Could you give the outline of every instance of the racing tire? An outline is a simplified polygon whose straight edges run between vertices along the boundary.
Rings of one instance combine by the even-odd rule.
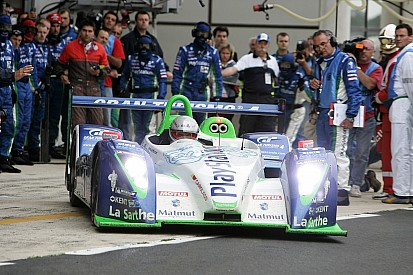
[[[99,177],[100,168],[99,161],[99,151],[95,146],[93,154],[97,156],[96,158],[93,158],[92,166],[91,183],[91,196],[90,209],[92,221],[94,220],[94,213],[96,213],[97,209],[98,197],[99,187],[98,189]]]
[[[81,200],[76,196],[74,192],[76,187],[76,142],[75,133],[72,137],[71,150],[70,148],[69,158],[70,172],[69,176],[70,180],[68,184],[69,198],[69,199],[71,206],[75,207],[79,207],[83,206],[83,204]]]

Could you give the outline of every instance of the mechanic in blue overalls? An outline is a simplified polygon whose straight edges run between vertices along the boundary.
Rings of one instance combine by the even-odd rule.
[[[47,93],[46,79],[46,68],[48,65],[49,49],[49,45],[46,38],[49,32],[49,30],[45,24],[36,22],[37,33],[34,39],[34,43],[36,47],[36,63],[37,75],[40,82],[40,86],[34,93],[34,98],[32,106],[31,122],[29,131],[27,135],[27,140],[29,159],[37,163],[40,159],[40,132],[42,120],[44,119],[46,105]]]
[[[17,164],[22,165],[34,165],[24,154],[24,146],[27,134],[30,128],[33,94],[32,86],[36,90],[39,86],[35,56],[36,50],[34,43],[32,43],[36,30],[34,20],[27,19],[21,22],[21,27],[24,34],[23,40],[20,45],[15,51],[15,66],[16,70],[24,67],[28,65],[33,65],[33,71],[30,77],[26,77],[14,84],[14,88],[17,95],[17,101],[15,105],[16,118],[15,133],[11,151],[12,160]]]
[[[14,133],[14,124],[11,88],[14,72],[13,74],[14,51],[13,46],[8,39],[9,33],[12,28],[11,20],[10,20],[9,16],[5,15],[0,15],[0,108],[3,113],[3,117],[1,121],[0,138],[0,172],[19,173],[22,171],[11,165],[9,156],[11,143]]]
[[[138,38],[138,53],[131,55],[129,55],[125,64],[120,83],[121,92],[125,90],[130,79],[132,80],[132,98],[153,99],[164,99],[166,95],[167,91],[166,83],[167,79],[165,64],[161,57],[153,53],[153,42],[151,37],[147,35],[143,35]],[[149,126],[153,115],[153,111],[132,110],[132,116],[135,132],[135,141],[141,143],[149,132]]]
[[[50,91],[49,98],[50,102],[49,115],[49,151],[52,158],[61,159],[66,159],[65,154],[59,151],[57,147],[55,147],[55,142],[58,137],[59,129],[59,121],[62,116],[61,125],[62,142],[66,143],[67,133],[67,106],[65,109],[63,105],[68,103],[64,101],[65,94],[63,82],[54,75],[50,80]],[[68,43],[63,37],[61,33],[61,29],[62,17],[57,13],[52,13],[47,16],[47,18],[51,24],[50,32],[47,37],[51,57],[48,56],[48,66],[53,70],[58,59],[63,51],[63,50]]]
[[[204,22],[198,22],[192,32],[194,38],[194,42],[180,47],[176,59],[173,70],[173,78],[171,90],[173,95],[182,94],[187,97],[190,101],[206,101],[211,98],[217,100],[221,97],[223,84],[222,78],[220,58],[218,50],[208,45],[208,40],[211,39],[210,25]],[[193,116],[200,125],[205,120],[205,113],[194,113]],[[215,91],[209,91],[211,86]]]

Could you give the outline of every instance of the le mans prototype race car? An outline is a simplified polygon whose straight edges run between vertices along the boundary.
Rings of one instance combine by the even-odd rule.
[[[192,116],[191,104],[186,97],[180,95],[170,98],[163,113],[163,119],[157,130],[157,134],[147,135],[142,145],[122,139],[123,135],[119,129],[94,125],[77,125],[73,132],[66,172],[66,183],[72,206],[86,205],[90,208],[94,224],[99,227],[160,227],[164,224],[264,227],[283,228],[289,233],[297,233],[347,236],[347,231],[341,229],[336,222],[337,200],[337,167],[334,154],[321,148],[301,148],[290,151],[288,139],[283,135],[275,133],[250,133],[241,138],[236,137],[234,127],[230,121],[222,117],[212,117],[205,120],[200,126],[200,132],[197,140],[183,139],[167,144],[161,142],[163,136],[168,134],[170,124],[177,115],[172,115],[171,110],[176,101],[183,101],[186,115]]]

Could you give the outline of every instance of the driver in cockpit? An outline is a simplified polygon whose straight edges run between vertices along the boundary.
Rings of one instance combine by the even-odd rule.
[[[183,115],[174,119],[171,125],[170,126],[169,133],[170,143],[171,143],[177,140],[184,139],[191,139],[196,140],[199,132],[199,127],[196,121],[191,117],[184,115]]]

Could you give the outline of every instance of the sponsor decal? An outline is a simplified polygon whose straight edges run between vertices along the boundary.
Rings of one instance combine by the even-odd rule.
[[[174,207],[178,207],[182,204],[181,203],[179,199],[176,199],[171,201],[172,202],[172,206]]]
[[[213,178],[210,183],[211,189],[211,197],[237,197],[237,195],[233,192],[235,188],[234,178],[235,178],[236,171],[232,170],[228,158],[222,148],[213,147],[205,149],[205,157],[204,161],[206,165],[212,169]]]
[[[159,210],[158,214],[163,216],[184,217],[195,217],[195,212],[194,210],[190,211],[184,211],[172,210],[174,211],[168,210]]]
[[[309,214],[312,215],[321,213],[328,212],[329,205],[328,207],[328,205],[324,205],[322,206],[314,207],[310,207],[309,210]]]
[[[141,209],[133,210],[135,211],[130,211],[127,209],[123,209],[123,211],[114,207],[111,204],[109,207],[109,216],[117,218],[122,218],[125,220],[132,221],[136,221],[147,220],[151,221],[155,220],[155,214],[151,212],[146,212]]]
[[[283,200],[283,197],[280,195],[252,195],[252,199],[255,200]]]
[[[118,179],[118,175],[116,173],[114,169],[111,174],[108,175],[108,180],[110,181],[111,185],[111,191],[114,192],[115,190],[116,184]]]
[[[266,203],[261,203],[260,206],[261,210],[265,210],[263,211],[268,210],[268,204]]]
[[[235,209],[237,206],[237,202],[228,203],[224,202],[219,202],[212,200],[213,204],[216,208],[230,210]]]
[[[124,189],[116,187],[115,188],[115,193],[118,194],[127,196],[132,198],[136,198],[137,193],[133,191],[131,191]]]
[[[121,136],[119,132],[111,131],[104,131],[102,135],[102,139],[104,140],[108,140],[110,139],[115,140],[120,139]]]
[[[164,156],[166,160],[169,164],[180,165],[198,162],[202,159],[203,155],[202,150],[198,147],[196,147],[192,145],[186,145],[188,146],[181,147],[176,150],[174,150],[164,153]]]
[[[284,215],[283,214],[279,215],[271,214],[262,214],[252,213],[248,213],[248,219],[265,220],[282,220],[284,219]]]
[[[158,191],[158,195],[161,196],[166,196],[183,197],[188,197],[189,195],[189,193],[187,192],[181,192],[165,191]]]
[[[311,217],[307,220],[308,219],[302,218],[299,222],[297,216],[294,216],[293,221],[294,226],[306,228],[316,228],[326,226],[328,225],[328,218],[326,217],[322,217],[319,215],[316,217]]]
[[[203,198],[206,202],[208,199],[207,194],[205,192],[202,186],[197,178],[193,173],[191,176],[191,177],[193,181],[194,181],[202,195]]]
[[[110,196],[110,198],[109,198],[111,203],[114,203],[127,206],[130,207],[139,207],[140,205],[139,201],[134,199],[132,200],[126,198],[114,196]]]

